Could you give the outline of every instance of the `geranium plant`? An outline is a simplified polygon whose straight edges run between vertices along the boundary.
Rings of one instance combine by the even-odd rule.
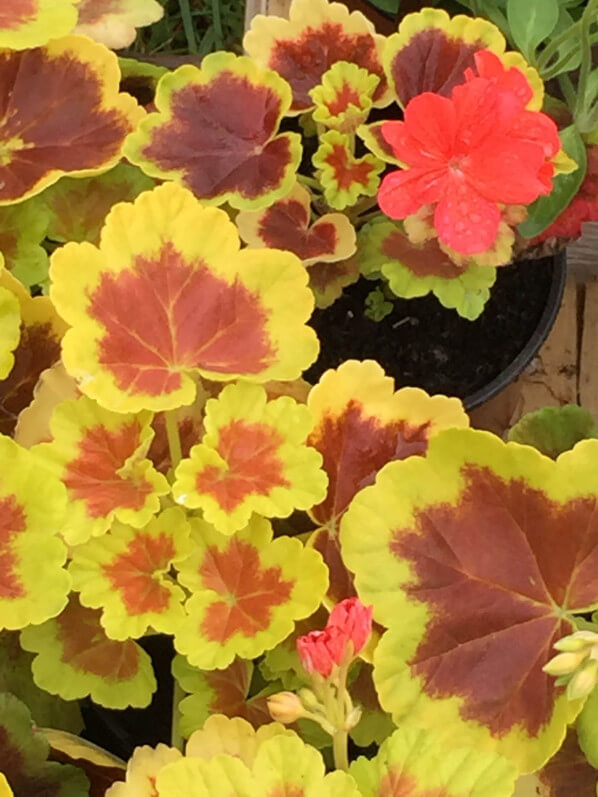
[[[161,76],[148,110],[118,87],[124,70],[108,47],[130,39],[132,26],[149,23],[134,2],[111,3],[30,1],[0,11],[0,109],[0,795],[146,797],[238,797],[510,796],[532,776],[555,791],[564,772],[595,791],[598,578],[596,424],[577,410],[526,419],[508,442],[472,428],[460,400],[394,384],[375,361],[348,360],[310,385],[301,377],[318,356],[319,341],[308,323],[316,303],[325,304],[360,273],[411,271],[412,291],[435,290],[449,305],[475,316],[497,266],[507,261],[526,205],[551,193],[561,171],[573,168],[552,121],[540,111],[542,87],[536,73],[487,21],[426,10],[404,19],[396,36],[385,41],[361,15],[324,0],[295,0],[289,21],[258,17],[246,38],[247,56],[219,53]],[[83,718],[151,706],[156,710],[123,749],[95,736],[96,745],[79,737]],[[172,698],[162,701],[164,664],[173,674]],[[431,75],[424,45],[445,55]],[[500,179],[501,157],[515,169],[509,180]],[[164,662],[152,649],[156,638],[166,643]]]

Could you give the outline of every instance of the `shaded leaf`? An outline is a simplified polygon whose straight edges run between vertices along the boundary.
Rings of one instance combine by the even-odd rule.
[[[316,307],[325,308],[333,304],[335,300],[341,296],[344,288],[356,282],[360,277],[359,264],[356,254],[351,257],[331,263],[327,262],[317,262],[310,266],[308,271],[309,285],[314,294]]]
[[[24,649],[36,653],[32,668],[36,684],[52,694],[57,694],[67,700],[71,700],[89,696],[97,703],[109,708],[142,707],[148,706],[156,686],[150,658],[142,648],[131,640],[121,642],[108,639],[100,624],[100,612],[82,607],[75,597],[71,597],[67,608],[56,618],[38,626],[30,626],[21,632],[21,644]]]
[[[0,251],[3,255],[6,268],[24,285],[28,287],[42,283],[47,279],[49,260],[47,253],[41,244],[45,237],[48,224],[48,218],[43,206],[35,198],[20,204],[0,207]]]
[[[575,730],[570,728],[563,744],[554,757],[536,774],[541,786],[540,797],[568,797],[573,794],[577,797],[595,797],[598,791],[598,770],[593,768],[580,748]]]
[[[147,26],[161,19],[164,14],[164,9],[157,0],[79,0],[77,7],[78,17],[74,33],[87,36],[113,49],[120,49],[129,46],[134,42],[138,27]]]

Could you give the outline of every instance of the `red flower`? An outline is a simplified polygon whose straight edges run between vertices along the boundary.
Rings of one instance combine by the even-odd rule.
[[[475,55],[477,75],[470,70],[466,74],[466,82],[454,88],[450,98],[427,92],[417,96],[406,106],[404,122],[387,122],[381,127],[384,137],[393,149],[395,156],[410,168],[393,172],[384,178],[378,196],[380,207],[390,218],[404,218],[417,212],[425,205],[435,206],[434,223],[440,241],[462,254],[472,255],[489,250],[497,238],[503,205],[527,205],[552,189],[553,164],[549,161],[561,149],[556,125],[547,115],[524,108],[532,96],[532,90],[522,72],[515,68],[506,69],[491,51],[481,51]]]
[[[341,664],[345,656],[348,639],[341,629],[334,627],[328,627],[322,631],[314,631],[297,639],[297,650],[304,669],[309,673],[317,672],[325,678],[329,677],[335,667]]]
[[[345,637],[353,643],[353,654],[356,655],[362,651],[370,637],[372,626],[372,607],[366,607],[356,598],[351,598],[342,601],[336,605],[330,615],[327,628],[337,627],[344,633]]]
[[[309,673],[317,672],[325,678],[329,677],[335,667],[343,663],[349,654],[352,658],[364,648],[371,634],[372,622],[372,607],[365,607],[356,597],[342,601],[333,609],[325,629],[321,631],[314,631],[297,639],[297,650],[304,669]],[[350,654],[348,650],[349,643],[352,643]]]

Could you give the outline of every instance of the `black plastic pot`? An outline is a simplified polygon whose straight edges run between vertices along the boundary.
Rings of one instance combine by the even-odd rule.
[[[378,361],[388,375],[393,377],[397,386],[421,387],[431,394],[458,396],[469,410],[485,402],[517,377],[535,356],[550,331],[559,309],[566,279],[565,252],[549,257],[526,261],[499,268],[496,282],[481,316],[473,322],[460,318],[456,311],[442,307],[433,295],[412,299],[394,299],[392,313],[381,321],[373,321],[364,315],[365,299],[376,284],[363,279],[344,290],[343,294],[331,307],[315,312],[310,322],[320,338],[321,350],[318,360],[304,376],[314,384],[324,371],[350,359]]]
[[[463,403],[467,409],[472,409],[484,403],[496,395],[518,377],[525,369],[536,355],[547,338],[554,324],[560,308],[563,296],[567,274],[566,250],[553,256],[553,274],[548,297],[543,313],[534,332],[525,346],[510,364],[485,386],[465,397]]]

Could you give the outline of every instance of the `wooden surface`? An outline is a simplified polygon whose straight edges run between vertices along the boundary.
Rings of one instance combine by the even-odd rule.
[[[494,398],[471,413],[472,425],[502,435],[525,413],[547,406],[561,406],[568,403],[579,403],[598,416],[598,223],[585,224],[583,237],[570,245],[567,250],[568,266],[568,279],[561,308],[552,331],[539,353],[520,377]],[[256,13],[287,16],[290,0],[246,0],[246,29]]]

